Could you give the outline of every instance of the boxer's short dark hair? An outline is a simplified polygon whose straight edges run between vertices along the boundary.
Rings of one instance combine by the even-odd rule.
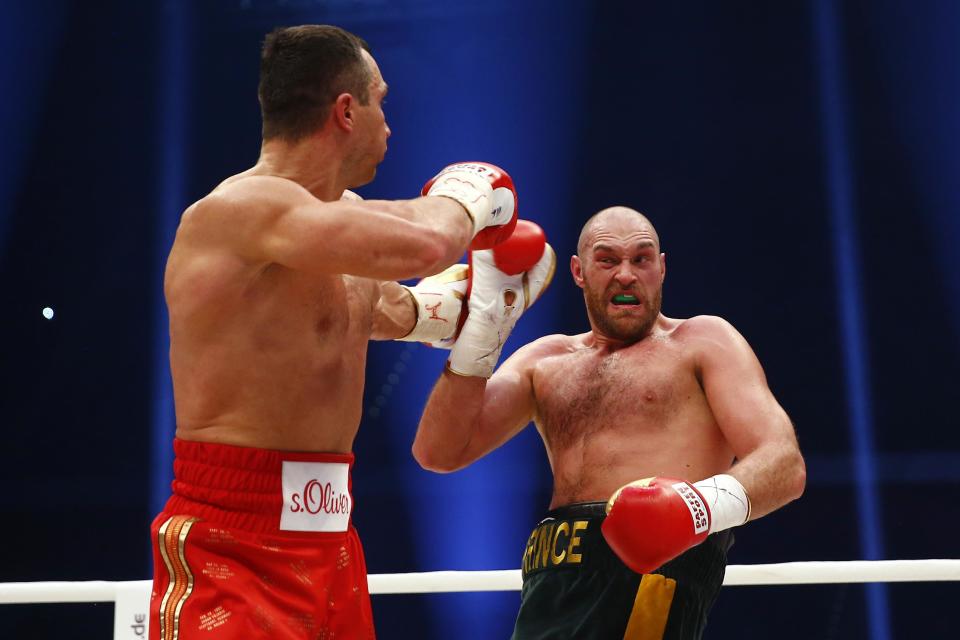
[[[371,69],[362,55],[362,50],[370,51],[369,45],[361,38],[335,26],[323,25],[305,25],[275,29],[266,36],[262,48],[258,94],[263,121],[263,139],[279,138],[295,141],[312,133],[325,121],[337,96],[343,93],[351,93],[363,106],[369,103],[369,86],[372,79]]]

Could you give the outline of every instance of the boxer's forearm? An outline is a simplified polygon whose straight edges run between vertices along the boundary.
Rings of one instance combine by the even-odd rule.
[[[769,443],[762,446],[743,457],[727,472],[738,480],[744,487],[751,503],[751,521],[771,512],[800,497],[804,490],[806,477],[805,464],[798,448],[794,445],[787,443]]]
[[[439,235],[444,252],[442,259],[431,268],[428,273],[418,274],[424,276],[434,274],[456,262],[464,253],[473,235],[473,223],[463,206],[451,198],[431,197],[423,197],[412,200],[398,201],[377,201],[367,200],[363,204],[373,206],[388,214],[423,227],[431,232]]]
[[[472,462],[467,456],[472,438],[479,426],[487,382],[486,378],[461,376],[445,370],[433,389],[420,421],[412,450],[415,459],[426,469],[438,472],[452,472]]]
[[[395,282],[386,281],[380,284],[380,297],[376,305],[372,320],[371,340],[396,340],[408,335],[413,329],[417,322],[417,309],[409,290]]]

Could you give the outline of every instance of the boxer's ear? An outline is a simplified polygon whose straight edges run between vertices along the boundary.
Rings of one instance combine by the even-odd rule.
[[[353,110],[355,106],[353,96],[349,93],[339,94],[333,104],[330,116],[337,128],[346,131],[352,131],[355,125],[354,115]]]
[[[582,262],[578,255],[574,254],[571,258],[570,267],[573,278],[578,287],[583,288],[584,284],[582,269]]]

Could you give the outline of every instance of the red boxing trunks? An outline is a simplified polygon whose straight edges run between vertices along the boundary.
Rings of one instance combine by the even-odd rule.
[[[154,576],[150,610],[150,640],[189,640],[197,637],[213,640],[328,640],[375,638],[365,565],[359,538],[349,519],[353,502],[349,487],[353,454],[296,453],[175,440],[173,495],[151,526],[154,561]]]

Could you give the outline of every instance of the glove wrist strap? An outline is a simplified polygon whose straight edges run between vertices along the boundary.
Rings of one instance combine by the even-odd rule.
[[[452,169],[443,172],[429,190],[427,196],[442,196],[455,200],[464,207],[473,224],[473,236],[489,225],[493,204],[493,188],[487,178],[467,169]]]
[[[710,510],[710,533],[721,531],[744,524],[749,520],[751,508],[749,499],[741,483],[731,475],[725,474],[719,474],[693,484],[696,489],[701,493]]]
[[[416,321],[412,330],[405,336],[396,340],[412,342],[441,343],[454,337],[457,331],[459,319],[463,306],[464,292],[466,285],[467,269],[466,265],[453,265],[441,274],[425,279],[415,287],[402,286],[410,294],[416,315]]]
[[[453,373],[464,376],[471,376],[487,378],[491,377],[501,352],[503,344],[512,327],[507,327],[502,331],[492,324],[482,323],[472,314],[467,319],[448,360],[447,367]]]

